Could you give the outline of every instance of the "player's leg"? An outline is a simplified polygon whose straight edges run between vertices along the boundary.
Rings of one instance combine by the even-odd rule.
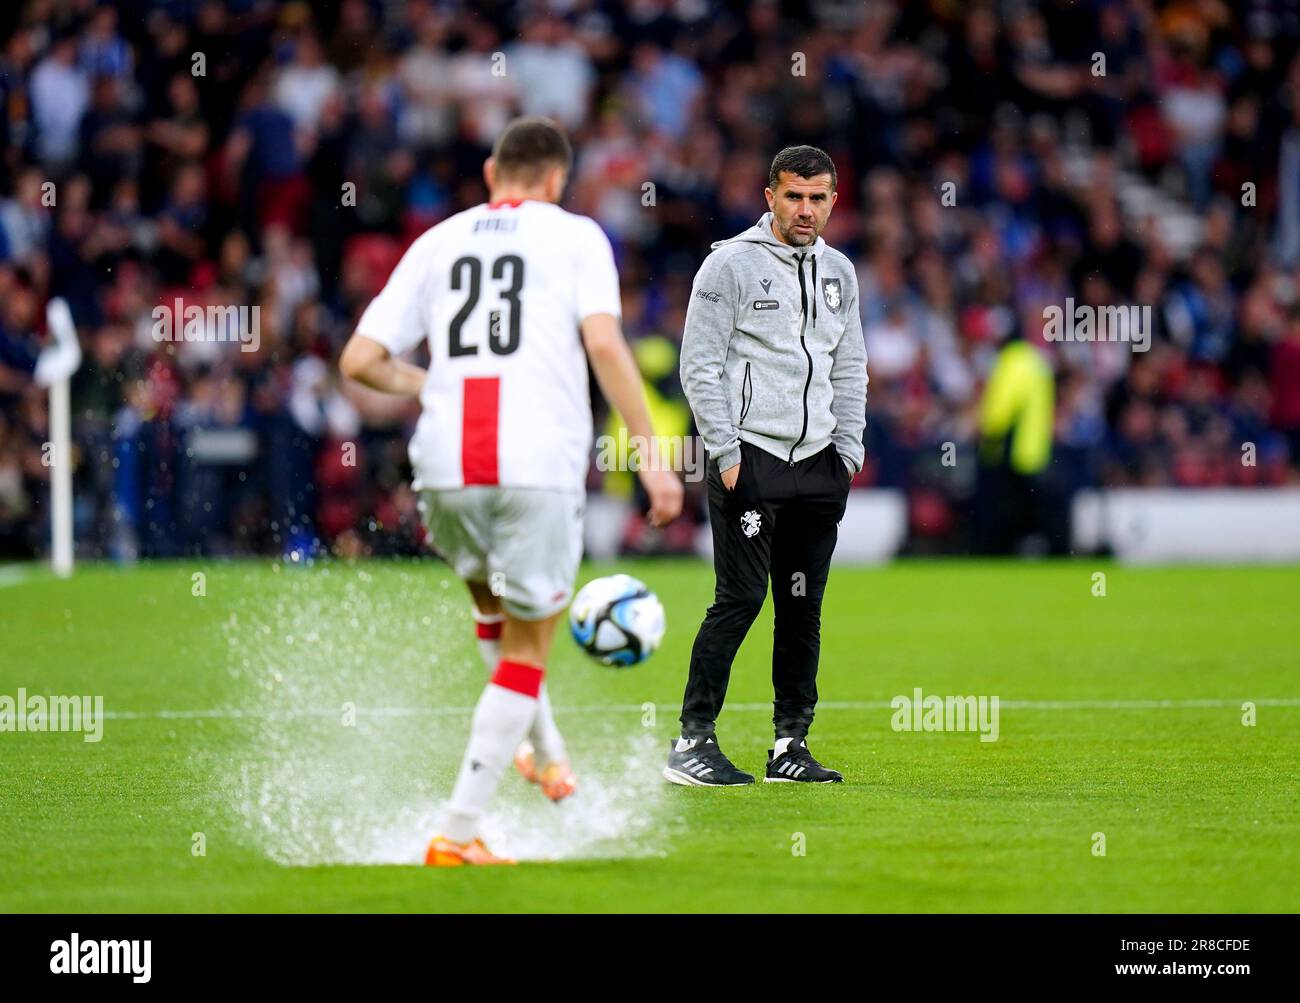
[[[567,772],[567,747],[554,719],[546,684],[539,691],[537,711],[529,734],[516,751],[514,762],[521,775],[529,782],[542,784],[544,792],[555,801],[573,792],[573,784],[542,783],[548,773],[554,776],[557,771],[547,770],[551,764],[562,765]],[[489,673],[494,671],[502,656],[501,637],[506,617],[499,596],[494,593],[489,585],[482,582],[466,582],[472,600],[478,647]]]
[[[715,597],[698,632],[693,646],[681,720],[683,738],[701,737],[712,733],[724,700],[733,659],[766,596],[774,516],[773,506],[762,498],[758,483],[763,476],[762,460],[766,453],[745,445],[739,480],[730,492],[723,485],[715,464],[710,464],[707,477],[710,518],[714,545]]]
[[[775,740],[764,779],[771,781],[832,782],[843,779],[838,772],[822,767],[808,752],[806,741],[818,698],[816,682],[820,651],[821,609],[840,520],[843,516],[850,478],[833,446],[797,464],[794,472],[798,494],[783,507],[774,540],[771,572],[774,618],[772,667]]]
[[[451,858],[478,841],[478,823],[498,785],[505,767],[534,722],[555,629],[570,599],[582,550],[582,523],[584,500],[582,493],[520,489],[495,489],[489,512],[488,573],[479,580],[492,581],[505,615],[501,638],[501,657],[473,715],[470,739],[453,794],[443,816],[442,837],[432,843],[426,860],[430,863],[452,862]],[[551,763],[539,778],[545,790],[548,783],[574,783],[566,764]]]
[[[715,596],[693,644],[683,701],[681,737],[674,743],[662,775],[671,782],[684,785],[729,786],[750,783],[754,777],[735,768],[717,747],[715,725],[725,699],[734,656],[761,608],[766,595],[775,509],[767,497],[776,460],[760,450],[742,443],[743,457],[738,481],[730,492],[724,486],[715,464],[710,463],[707,476],[709,506],[714,545]]]
[[[496,513],[493,558],[500,598],[509,622],[534,622],[560,614],[569,604],[582,555],[585,496],[584,492],[520,488],[504,490]],[[543,681],[529,738],[536,751],[531,763],[516,761],[522,773],[534,780],[548,798],[557,802],[575,791],[577,782],[569,761],[565,742],[554,719],[548,687]],[[542,666],[549,651],[549,646],[541,652]]]
[[[476,640],[480,655],[490,673],[501,658],[501,647],[500,642],[505,617],[499,600],[486,582],[466,581],[466,586],[471,595],[472,613],[475,624]]]
[[[471,487],[458,490],[425,491],[420,495],[419,510],[428,531],[429,544],[447,561],[458,576],[466,582],[486,582],[488,578],[491,537],[491,511],[496,490],[484,487]],[[440,831],[431,841],[426,853],[425,864],[437,866],[457,866],[465,864],[494,864],[511,862],[491,853],[478,837],[476,819],[455,818],[446,810],[440,822]]]
[[[501,639],[501,657],[474,710],[469,740],[453,792],[441,818],[440,837],[431,844],[425,861],[432,864],[451,863],[479,839],[479,822],[517,748],[527,734],[535,716],[547,658],[561,611],[537,621],[521,620],[507,611]]]

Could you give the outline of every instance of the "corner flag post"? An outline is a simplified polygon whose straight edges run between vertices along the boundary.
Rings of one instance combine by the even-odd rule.
[[[51,554],[53,571],[60,577],[70,577],[74,566],[70,410],[70,378],[79,366],[81,354],[71,313],[65,300],[56,297],[47,305],[47,326],[55,342],[42,352],[37,362],[35,377],[38,385],[49,387],[49,418],[51,457]]]

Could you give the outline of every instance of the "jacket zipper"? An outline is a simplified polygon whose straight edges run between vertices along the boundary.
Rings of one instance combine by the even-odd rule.
[[[803,269],[803,263],[806,255],[796,255],[801,298],[800,336],[800,345],[807,359],[808,368],[803,395],[803,420],[800,436],[791,448],[789,455],[789,464],[794,465],[794,453],[806,437],[808,422],[808,394],[813,373],[813,360],[807,349],[805,335],[807,322],[808,300]]]
[[[738,427],[742,426],[752,401],[751,363],[747,361],[745,364],[745,370],[742,385],[742,405]]]

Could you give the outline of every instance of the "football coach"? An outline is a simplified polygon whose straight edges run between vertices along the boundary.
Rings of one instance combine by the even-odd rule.
[[[867,370],[855,271],[846,257],[820,238],[836,199],[836,170],[828,154],[813,146],[782,149],[772,162],[765,194],[769,212],[739,236],[715,244],[694,279],[681,352],[681,381],[708,453],[707,482],[716,578],[715,597],[694,641],[681,718],[681,737],[672,743],[664,778],[681,785],[728,786],[752,783],[755,777],[736,768],[720,750],[715,732],[736,652],[764,602],[770,576],[775,618],[772,653],[775,741],[766,765],[765,781],[837,782],[843,775],[815,761],[805,741],[816,706],[821,604],[851,480],[863,463]]]

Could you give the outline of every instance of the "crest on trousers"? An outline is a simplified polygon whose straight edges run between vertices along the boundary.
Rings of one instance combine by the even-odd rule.
[[[751,510],[744,513],[741,517],[741,526],[743,534],[748,538],[752,538],[759,533],[761,526],[761,514],[755,510]]]
[[[823,299],[828,309],[837,314],[842,301],[842,290],[840,278],[823,278],[822,283]]]

